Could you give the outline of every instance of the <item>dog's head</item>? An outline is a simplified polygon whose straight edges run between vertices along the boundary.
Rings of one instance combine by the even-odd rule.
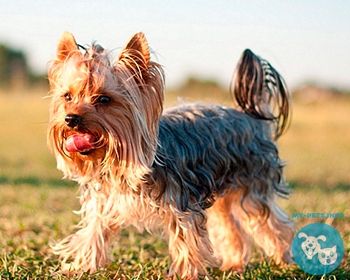
[[[326,241],[326,237],[323,235],[321,235],[317,237],[311,236],[307,236],[304,232],[300,232],[298,236],[298,238],[305,238],[305,240],[303,242],[304,246],[310,249],[320,248],[320,243],[319,245],[318,240],[320,240],[324,242]]]
[[[77,44],[72,34],[65,32],[59,41],[56,58],[51,61],[49,65],[48,75],[50,83],[50,94],[52,98],[50,110],[50,118],[48,130],[48,141],[56,156],[59,168],[69,177],[76,177],[80,178],[113,172],[115,177],[122,176],[127,177],[128,173],[145,172],[154,159],[157,142],[157,133],[159,121],[163,109],[164,81],[162,69],[158,64],[151,61],[147,42],[143,33],[136,33],[122,50],[116,60],[112,59],[112,55],[100,46],[96,44],[86,48]]]

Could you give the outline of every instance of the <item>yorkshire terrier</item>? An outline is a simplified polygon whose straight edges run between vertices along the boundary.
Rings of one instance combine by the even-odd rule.
[[[81,190],[81,220],[77,226],[78,230],[53,246],[54,253],[59,255],[63,266],[79,271],[94,272],[108,263],[111,259],[109,248],[112,238],[118,234],[123,226],[133,225],[139,229],[149,231],[160,226],[169,242],[170,264],[169,277],[185,279],[196,279],[201,275],[207,274],[206,267],[220,266],[222,270],[243,271],[249,260],[253,241],[277,264],[282,265],[291,261],[290,245],[294,234],[294,224],[275,202],[276,196],[285,197],[289,194],[283,175],[283,164],[279,157],[275,141],[287,128],[290,118],[290,98],[284,80],[270,64],[249,50],[245,50],[235,72],[230,89],[236,103],[236,109],[210,104],[184,104],[163,111],[164,87],[164,75],[161,65],[151,60],[147,41],[143,33],[136,33],[121,51],[118,57],[113,60],[112,53],[95,43],[90,46],[79,45],[71,33],[65,32],[59,42],[56,57],[50,62],[48,72],[51,100],[48,130],[48,141],[57,160],[57,166],[65,176],[78,182]]]

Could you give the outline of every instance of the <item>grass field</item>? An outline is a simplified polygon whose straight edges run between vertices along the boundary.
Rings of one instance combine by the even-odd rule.
[[[0,279],[68,279],[59,273],[59,265],[56,257],[52,255],[48,244],[53,240],[59,240],[73,230],[72,226],[77,222],[79,218],[71,212],[78,209],[77,189],[74,183],[61,180],[61,174],[55,169],[55,162],[46,145],[46,131],[48,104],[50,100],[42,98],[45,92],[27,94],[0,94],[0,263]],[[344,213],[344,219],[295,219],[298,229],[309,222],[322,221],[332,225],[340,232],[345,244],[345,254],[341,265],[329,275],[325,275],[322,279],[350,279],[350,211],[349,207],[350,195],[350,138],[349,99],[334,99],[326,103],[294,104],[293,125],[279,143],[282,157],[287,162],[286,175],[294,192],[289,200],[280,201],[281,205],[291,217],[294,212],[307,212]],[[115,243],[113,251],[116,260],[107,269],[90,276],[86,275],[71,277],[69,279],[163,279],[169,263],[165,241],[161,237],[138,233],[131,229],[125,229],[119,241]],[[213,279],[320,279],[321,277],[308,275],[294,265],[281,269],[273,266],[268,259],[264,259],[257,251],[253,256],[250,264],[245,273],[221,272],[215,269],[209,270]],[[168,104],[174,104],[175,100],[172,95],[166,100]],[[227,102],[225,98],[220,101]]]

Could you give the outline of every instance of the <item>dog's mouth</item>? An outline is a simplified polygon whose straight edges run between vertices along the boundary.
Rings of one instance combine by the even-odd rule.
[[[78,152],[84,155],[88,154],[95,148],[94,144],[95,140],[95,138],[92,134],[86,133],[75,133],[77,134],[73,134],[66,138],[65,144],[65,148],[67,152],[73,153],[74,152]]]

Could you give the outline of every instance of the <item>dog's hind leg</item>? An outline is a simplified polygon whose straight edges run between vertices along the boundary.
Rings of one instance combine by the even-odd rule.
[[[240,190],[227,192],[223,197],[217,199],[213,206],[207,210],[208,218],[207,225],[210,239],[213,245],[215,255],[222,260],[221,269],[232,269],[238,271],[243,271],[249,260],[253,240],[262,249],[268,257],[272,257],[276,264],[281,265],[292,262],[290,248],[294,233],[294,225],[284,212],[278,206],[272,198],[269,198],[267,202],[269,214],[262,212],[260,207],[247,196]]]
[[[292,262],[292,258],[290,248],[294,235],[294,224],[288,217],[279,207],[273,199],[268,200],[269,214],[267,219],[257,216],[250,215],[250,216],[244,223],[245,231],[253,237],[256,244],[263,249],[265,253],[268,257],[272,257],[277,265],[281,265]]]
[[[292,260],[290,248],[294,235],[294,224],[291,220],[279,207],[275,201],[275,196],[274,192],[262,191],[263,189],[267,190],[268,187],[261,188],[259,192],[253,190],[254,181],[252,181],[251,189],[242,190],[236,191],[236,199],[232,201],[233,207],[233,214],[235,218],[239,220],[239,223],[242,227],[245,233],[252,237],[257,245],[264,250],[265,254],[269,257],[272,257],[277,265],[282,265],[286,263],[290,263]],[[269,184],[267,180],[259,183],[262,184]]]

